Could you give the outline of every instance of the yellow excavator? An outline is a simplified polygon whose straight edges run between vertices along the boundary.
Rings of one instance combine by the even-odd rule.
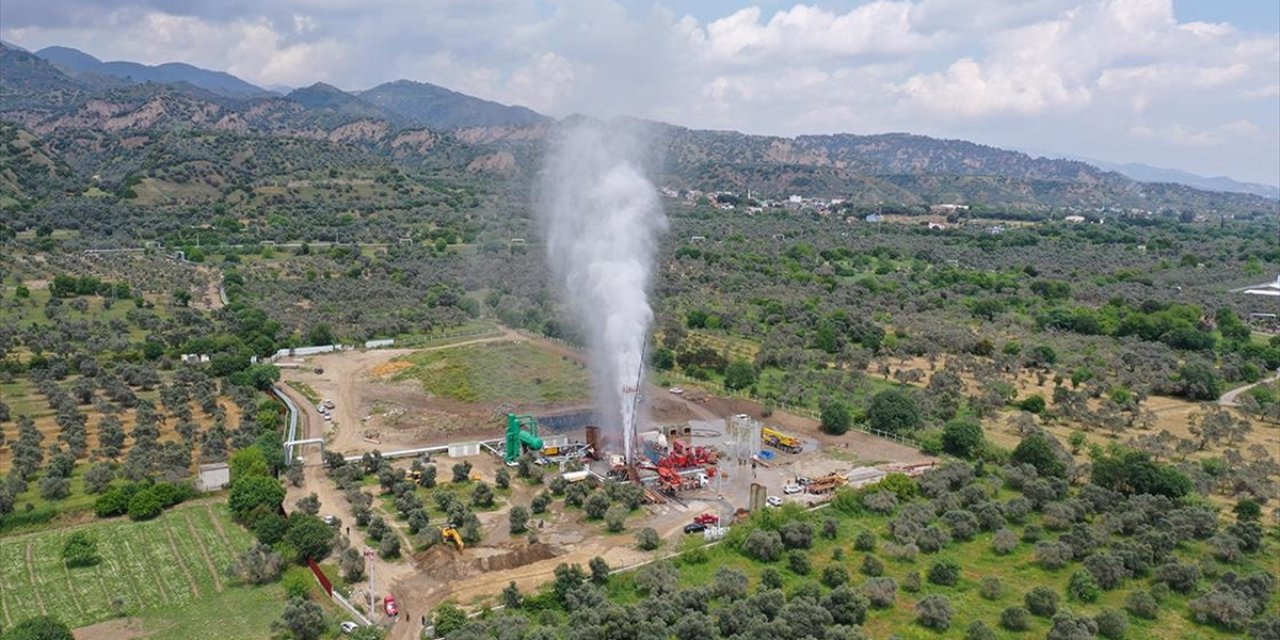
[[[457,528],[451,524],[443,526],[440,530],[444,540],[451,541],[460,552],[465,546],[462,538]]]

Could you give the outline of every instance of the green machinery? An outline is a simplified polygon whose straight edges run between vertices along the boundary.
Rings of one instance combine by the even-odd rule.
[[[513,413],[507,415],[507,425],[505,455],[505,462],[514,463],[526,447],[535,450],[540,450],[544,447],[542,439],[538,437],[538,424],[536,418],[530,415],[517,415]]]

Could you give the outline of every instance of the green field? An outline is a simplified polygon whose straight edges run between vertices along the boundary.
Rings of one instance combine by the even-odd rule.
[[[395,380],[414,379],[420,381],[425,391],[435,396],[474,403],[508,402],[513,403],[565,403],[589,400],[590,386],[585,368],[572,359],[552,354],[525,343],[505,342],[474,344],[446,350],[416,353],[398,360],[410,362],[413,366],[398,373]]]
[[[141,618],[147,638],[262,638],[283,609],[283,596],[278,586],[250,588],[231,584],[223,572],[237,553],[251,544],[251,535],[233,522],[222,504],[198,504],[177,508],[152,521],[139,523],[115,520],[0,539],[0,612],[7,627],[24,618],[48,613],[77,628],[123,615]],[[61,559],[63,540],[74,530],[88,530],[96,536],[102,561],[94,567],[67,569]]]

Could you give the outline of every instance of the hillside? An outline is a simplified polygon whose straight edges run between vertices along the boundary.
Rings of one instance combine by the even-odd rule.
[[[197,130],[252,136],[305,138],[355,146],[362,153],[405,166],[502,176],[526,186],[555,122],[530,110],[486,101],[428,84],[399,80],[354,94],[323,83],[293,90],[285,98],[263,92],[247,98],[248,84],[215,83],[205,70],[178,69],[166,81],[119,85],[109,74],[119,69],[73,49],[51,47],[40,52],[76,76],[68,76],[44,58],[6,47],[0,50],[1,89],[4,97],[0,115],[45,139],[81,174],[121,174],[120,167],[139,165],[127,150],[175,138],[154,135],[132,139],[131,134]],[[1176,184],[1147,184],[1077,161],[1042,158],[958,140],[942,140],[909,134],[800,136],[793,138],[690,129],[661,123],[629,121],[653,139],[663,186],[706,191],[752,192],[768,199],[792,195],[842,199],[854,206],[876,206],[883,203],[920,207],[946,202],[1043,213],[1056,208],[1185,211],[1208,207],[1237,214],[1274,211],[1275,202],[1255,195],[1204,191]]]
[[[154,66],[125,61],[104,62],[91,55],[70,47],[52,46],[36,51],[35,55],[51,63],[60,70],[74,77],[85,75],[96,75],[112,77],[134,83],[156,82],[165,84],[186,83],[217,94],[230,97],[248,97],[270,95],[268,91],[225,72],[212,71],[183,63],[167,63]]]
[[[546,122],[548,118],[524,107],[505,105],[472,97],[431,84],[400,80],[380,85],[356,94],[362,99],[403,117],[415,125],[436,129],[453,129],[469,127],[519,126]]]

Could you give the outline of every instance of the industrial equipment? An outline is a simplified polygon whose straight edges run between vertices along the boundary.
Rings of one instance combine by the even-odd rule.
[[[508,464],[514,464],[526,447],[537,452],[544,447],[542,439],[538,437],[538,423],[536,418],[530,415],[507,414],[507,427],[504,458]]]
[[[440,528],[442,538],[453,543],[460,552],[465,546],[459,531],[452,524],[448,524]]]
[[[765,426],[762,430],[762,440],[766,445],[791,453],[800,453],[803,448],[803,443],[801,439]]]
[[[833,473],[810,481],[806,488],[809,494],[824,494],[843,486],[847,483],[847,478],[843,475],[839,473]]]

